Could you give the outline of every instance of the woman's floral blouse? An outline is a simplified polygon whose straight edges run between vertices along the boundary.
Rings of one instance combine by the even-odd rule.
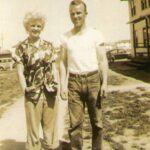
[[[52,43],[42,40],[40,40],[38,46],[33,45],[29,43],[28,39],[20,43],[16,46],[16,57],[14,58],[17,63],[22,63],[24,66],[24,74],[26,81],[27,87],[31,87],[32,86],[36,87],[36,90],[33,91],[25,94],[29,99],[37,101],[38,97],[39,98],[42,91],[45,91],[52,94],[57,93],[57,83],[55,80],[54,76],[54,72],[53,65],[57,57],[57,53],[53,47]]]

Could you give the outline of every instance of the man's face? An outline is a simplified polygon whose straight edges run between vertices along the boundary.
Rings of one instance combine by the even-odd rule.
[[[72,21],[74,25],[74,27],[81,28],[79,27],[83,27],[81,26],[85,23],[85,19],[87,14],[85,11],[84,5],[80,4],[81,5],[71,5],[70,8],[70,16]]]
[[[38,38],[39,37],[41,32],[43,28],[43,26],[41,22],[42,21],[36,20],[31,21],[28,25],[28,26],[27,30],[30,38]]]

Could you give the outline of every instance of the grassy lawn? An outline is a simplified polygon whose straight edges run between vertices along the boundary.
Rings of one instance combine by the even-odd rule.
[[[127,146],[131,149],[144,149],[144,148],[147,143],[140,143],[140,137],[144,136],[145,137],[149,137],[150,129],[150,112],[149,114],[150,106],[150,92],[146,91],[146,89],[140,88],[135,89],[135,90],[127,92],[112,92],[108,94],[108,96],[107,100],[103,102],[103,106],[104,110],[103,109],[104,121],[104,139],[108,141],[111,145],[114,150],[125,150]],[[136,140],[129,144],[130,140],[130,138],[135,139],[137,139]]]
[[[16,70],[12,70],[14,71],[1,71],[0,74],[0,117],[1,117],[3,113],[7,108],[7,107],[15,102],[21,95],[22,94],[20,86],[17,75]]]

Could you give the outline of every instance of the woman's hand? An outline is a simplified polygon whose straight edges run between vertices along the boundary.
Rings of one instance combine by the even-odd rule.
[[[25,92],[32,92],[36,90],[36,87],[34,86],[29,86],[31,87],[27,87],[25,88]]]
[[[67,90],[63,90],[65,89],[61,90],[60,95],[62,100],[67,100],[68,98],[68,94]]]

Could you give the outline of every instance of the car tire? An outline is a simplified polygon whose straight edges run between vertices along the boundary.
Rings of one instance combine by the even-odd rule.
[[[4,67],[0,66],[0,71],[4,71]]]

